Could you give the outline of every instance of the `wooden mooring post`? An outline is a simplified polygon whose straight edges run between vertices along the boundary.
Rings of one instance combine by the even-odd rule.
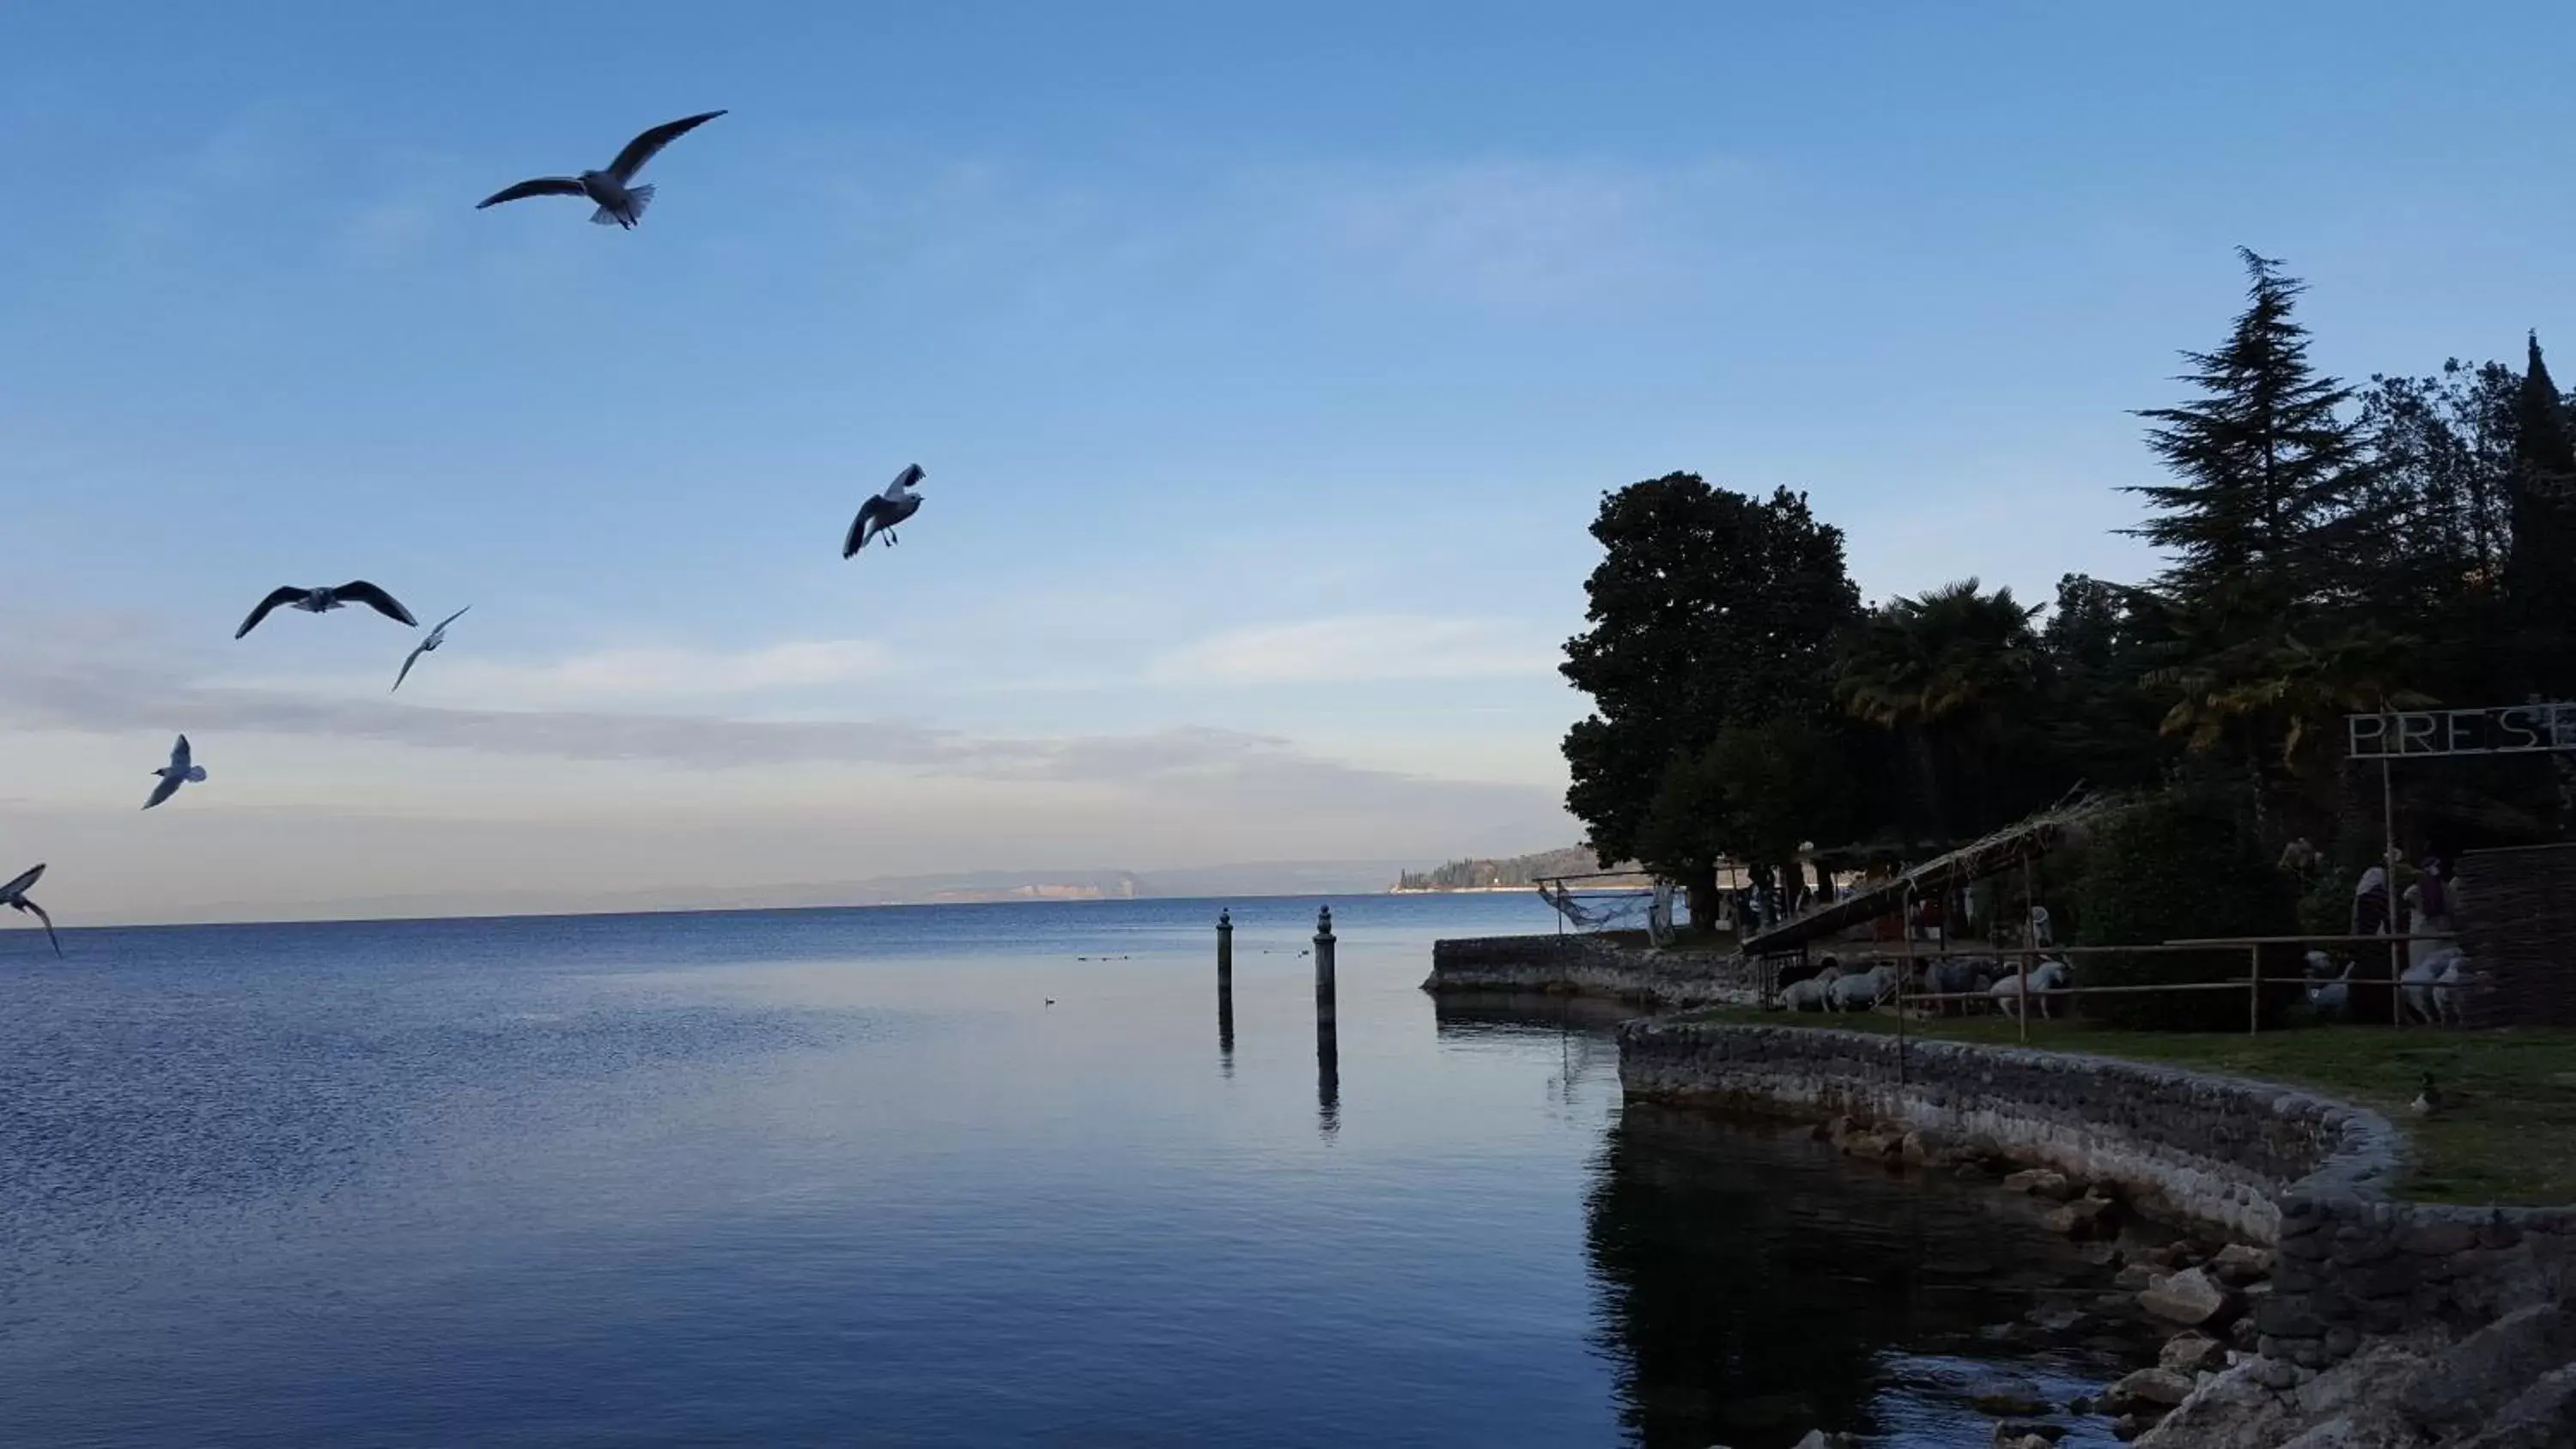
[[[1317,933],[1314,939],[1319,1129],[1328,1136],[1338,1131],[1338,1061],[1335,956],[1336,939],[1333,933],[1330,908],[1328,904],[1319,909]]]
[[[1217,930],[1217,1008],[1221,1068],[1227,1076],[1231,1076],[1234,1045],[1234,1028],[1232,990],[1232,925],[1229,909],[1221,909]]]
[[[1315,965],[1315,992],[1319,1020],[1331,1020],[1335,1011],[1335,956],[1336,938],[1333,931],[1330,907],[1326,905],[1319,909],[1317,932],[1313,940],[1313,950]]]
[[[1230,994],[1233,969],[1233,926],[1230,916],[1230,908],[1222,908],[1216,927],[1217,938],[1216,953],[1217,977],[1220,993]]]

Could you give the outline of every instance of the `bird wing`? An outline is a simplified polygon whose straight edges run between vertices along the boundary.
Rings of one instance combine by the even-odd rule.
[[[365,580],[354,580],[336,588],[333,594],[345,601],[363,603],[381,613],[407,625],[417,627],[417,620],[404,606],[379,587]]]
[[[667,144],[708,121],[725,114],[723,109],[695,115],[648,129],[629,142],[608,168],[609,173],[622,184],[627,182]]]
[[[21,908],[35,914],[43,925],[49,940],[58,957],[63,954],[54,926],[48,914],[36,903],[21,898],[15,903]]]
[[[416,661],[427,648],[426,642],[415,647],[407,656],[390,691],[397,691]]]
[[[174,795],[183,781],[184,774],[175,770],[163,775],[153,789],[142,808],[148,810],[166,801]]]
[[[472,607],[469,605],[456,611],[439,622],[432,630],[433,635],[443,634],[444,629]]]
[[[185,775],[192,764],[192,754],[191,747],[185,735],[181,734],[177,739],[170,756],[170,769],[173,774]]]
[[[237,629],[236,639],[244,637],[277,607],[290,603],[305,596],[308,590],[293,586],[281,586],[265,597]]]
[[[48,867],[40,862],[0,887],[0,900],[14,899],[40,879]]]
[[[584,188],[578,179],[566,177],[542,177],[523,181],[497,192],[478,203],[476,209],[484,209],[501,203],[543,195],[585,195]]]
[[[844,558],[852,557],[866,543],[871,523],[880,525],[892,513],[892,505],[881,495],[867,500],[859,510],[845,537]]]
[[[906,466],[885,491],[885,495],[890,497],[900,491],[916,485],[926,476],[925,470],[917,463]]]

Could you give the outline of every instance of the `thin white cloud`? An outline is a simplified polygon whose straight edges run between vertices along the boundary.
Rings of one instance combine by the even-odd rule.
[[[662,699],[701,699],[838,685],[881,675],[890,666],[891,655],[884,645],[872,640],[832,639],[781,642],[735,651],[634,647],[594,651],[550,662],[519,664],[473,658],[433,661],[442,667],[436,686],[443,698],[523,706]]]
[[[1281,193],[1292,224],[1312,248],[1338,260],[1386,269],[1400,278],[1492,300],[1524,300],[1593,295],[1631,282],[1661,252],[1660,217],[1669,183],[1662,177],[1636,170],[1566,162],[1500,161],[1417,170],[1310,172]]]
[[[1450,680],[1477,678],[1551,678],[1558,659],[1558,640],[1509,621],[1396,614],[1368,614],[1232,629],[1194,642],[1160,656],[1149,667],[1149,677],[1160,683],[1278,684],[1296,682]]]

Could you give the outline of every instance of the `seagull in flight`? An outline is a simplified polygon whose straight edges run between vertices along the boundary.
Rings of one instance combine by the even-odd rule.
[[[244,637],[277,607],[284,606],[317,614],[342,607],[351,602],[363,604],[408,626],[417,626],[417,620],[402,604],[375,584],[361,580],[355,580],[336,587],[309,588],[283,585],[272,592],[252,611],[236,632],[236,639]]]
[[[397,690],[421,654],[435,651],[443,642],[445,629],[471,607],[470,605],[457,611],[438,623],[407,657],[391,689]]]
[[[43,909],[27,897],[25,893],[44,873],[47,865],[39,863],[0,887],[0,902],[18,911],[32,913],[41,921],[58,957],[63,954],[50,918]]]
[[[890,547],[899,542],[892,528],[909,518],[920,508],[922,500],[911,491],[925,476],[925,471],[917,464],[907,466],[883,492],[870,498],[859,510],[845,537],[844,559],[853,556],[872,539],[882,534]]]
[[[538,177],[510,186],[478,203],[477,210],[532,196],[551,195],[585,196],[598,205],[590,220],[595,224],[634,229],[656,193],[652,185],[631,185],[633,178],[665,145],[727,111],[715,110],[656,126],[633,138],[605,170],[587,170],[574,177]]]
[[[191,748],[186,736],[181,733],[172,749],[169,764],[150,773],[161,777],[142,808],[149,809],[170,799],[184,783],[203,782],[207,777],[207,770],[193,763]]]

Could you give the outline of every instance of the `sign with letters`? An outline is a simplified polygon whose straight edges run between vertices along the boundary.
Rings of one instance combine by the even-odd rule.
[[[2390,759],[2576,751],[2576,703],[2532,703],[2481,708],[2404,711],[2347,715],[2348,755],[2356,759]]]

